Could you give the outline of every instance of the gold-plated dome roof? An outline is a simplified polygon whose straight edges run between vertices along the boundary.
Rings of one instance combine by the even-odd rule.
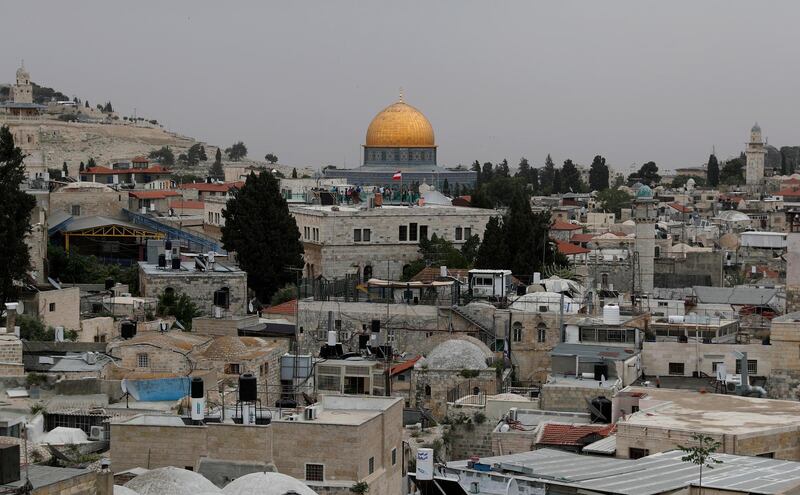
[[[434,132],[429,121],[420,111],[404,102],[401,97],[399,101],[387,107],[374,117],[368,128],[366,138],[366,147],[435,147]]]

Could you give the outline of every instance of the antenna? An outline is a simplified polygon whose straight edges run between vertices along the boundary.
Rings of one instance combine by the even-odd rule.
[[[399,102],[404,102],[404,96],[403,89],[401,86],[399,89]]]

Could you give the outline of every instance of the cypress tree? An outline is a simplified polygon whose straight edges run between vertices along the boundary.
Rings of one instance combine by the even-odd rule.
[[[226,222],[222,229],[222,241],[226,250],[236,251],[239,261],[240,267],[248,273],[248,286],[254,290],[261,301],[269,301],[276,291],[287,284],[295,282],[295,273],[286,268],[303,268],[303,246],[300,240],[300,233],[284,199],[280,193],[278,180],[272,174],[264,173],[257,175],[251,173],[240,190],[234,192],[234,196],[227,203],[223,213]]]
[[[707,181],[710,187],[717,187],[719,183],[720,177],[720,170],[718,161],[715,155],[711,154],[708,161],[707,172]]]
[[[34,197],[20,190],[20,186],[25,179],[23,160],[24,156],[20,148],[15,146],[12,134],[6,125],[0,128],[0,195],[3,199],[0,203],[0,307],[4,307],[5,303],[14,300],[18,294],[18,288],[13,282],[23,279],[30,266],[30,257],[25,238],[30,231],[30,216],[36,202]]]

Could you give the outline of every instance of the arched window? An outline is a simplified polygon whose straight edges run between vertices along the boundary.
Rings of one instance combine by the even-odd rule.
[[[426,397],[430,397],[431,395],[431,389],[430,385],[425,385],[424,392]]]
[[[660,250],[661,252],[660,246],[655,246],[654,251],[654,256],[655,258],[659,258],[660,256]]]
[[[602,273],[601,276],[601,286],[604,290],[605,289],[608,287],[608,273]]]
[[[540,322],[537,326],[537,342],[542,343],[546,342],[547,332],[547,328],[545,324]]]
[[[472,394],[476,396],[480,395],[480,388],[476,386],[476,387],[473,388],[472,393]]]
[[[512,340],[515,342],[521,342],[522,340],[522,330],[523,330],[521,322],[514,322],[512,326]]]

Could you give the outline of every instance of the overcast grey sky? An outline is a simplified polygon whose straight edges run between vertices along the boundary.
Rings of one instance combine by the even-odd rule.
[[[548,152],[559,163],[568,157],[587,165],[595,154],[602,154],[619,170],[654,159],[663,169],[703,163],[714,145],[722,158],[739,153],[756,119],[773,145],[800,144],[796,123],[800,44],[800,1],[585,1],[531,2],[421,1],[417,2],[347,1],[246,2],[152,1],[121,2],[101,0],[73,2],[28,0],[4,5],[0,80],[10,82],[22,57],[34,81],[96,103],[111,99],[117,111],[155,118],[179,132],[219,145],[242,139],[255,157],[273,151],[288,165],[358,165],[366,128],[374,114],[395,100],[401,85],[407,101],[424,112],[435,128],[440,163],[449,166],[479,160],[516,162],[524,155],[539,167]]]

